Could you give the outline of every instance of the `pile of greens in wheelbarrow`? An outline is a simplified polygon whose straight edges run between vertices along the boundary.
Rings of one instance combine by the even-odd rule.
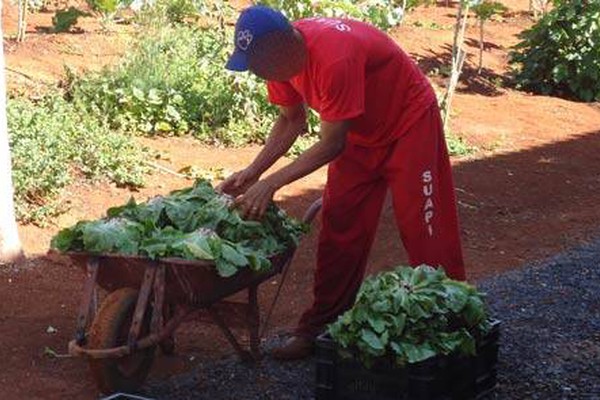
[[[361,288],[353,307],[328,327],[332,338],[340,347],[342,357],[358,357],[365,365],[370,366],[377,359],[391,357],[397,365],[419,362],[438,355],[458,354],[475,355],[476,339],[483,337],[490,329],[482,295],[473,285],[449,279],[442,270],[423,265],[416,268],[402,267],[366,279]]]
[[[145,203],[137,204],[132,198],[126,205],[109,209],[105,218],[95,221],[80,221],[75,226],[60,231],[52,240],[51,247],[61,252],[80,251],[97,254],[110,253],[145,256],[151,258],[174,257],[192,260],[209,260],[215,263],[219,275],[226,277],[234,275],[239,269],[248,267],[257,271],[267,270],[272,266],[268,257],[282,252],[296,245],[300,237],[306,230],[305,226],[289,217],[272,203],[261,221],[251,221],[242,219],[238,212],[231,208],[232,199],[216,192],[207,180],[198,180],[192,187],[172,192],[167,196],[157,196]]]

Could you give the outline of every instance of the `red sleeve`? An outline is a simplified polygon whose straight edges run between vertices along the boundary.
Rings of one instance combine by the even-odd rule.
[[[273,104],[286,107],[297,105],[303,103],[303,99],[301,95],[294,89],[290,83],[284,82],[268,81],[267,83],[268,97],[269,101]]]
[[[333,63],[323,68],[318,81],[319,92],[321,93],[321,105],[320,116],[322,120],[332,122],[351,119],[364,113],[365,109],[365,64],[355,57],[348,57]]]

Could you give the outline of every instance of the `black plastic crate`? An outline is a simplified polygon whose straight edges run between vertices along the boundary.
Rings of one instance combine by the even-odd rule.
[[[500,322],[492,319],[490,332],[477,343],[477,355],[470,357],[453,355],[437,357],[403,367],[396,366],[390,358],[380,359],[369,370],[355,359],[343,359],[338,354],[338,347],[328,334],[323,334],[317,339],[316,356],[316,390],[315,395],[317,400],[462,400],[477,399],[492,390],[496,384],[496,368],[498,357],[500,330]]]

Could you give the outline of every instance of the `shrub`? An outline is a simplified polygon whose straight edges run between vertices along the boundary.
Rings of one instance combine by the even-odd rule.
[[[515,76],[518,87],[538,93],[572,97],[585,101],[600,101],[600,0],[573,0],[559,4],[541,19],[530,29],[523,32],[520,36],[522,40],[517,46],[511,56],[512,62],[518,64],[519,68]]]
[[[191,133],[206,143],[222,145],[241,145],[254,142],[261,142],[265,137],[274,108],[267,103],[266,88],[252,74],[234,74],[225,70],[224,66],[230,51],[230,30],[210,29],[193,26],[181,25],[160,27],[146,32],[118,66],[106,68],[102,72],[79,78],[73,76],[68,84],[73,100],[98,116],[106,116],[112,128],[149,134],[180,134]]]
[[[185,23],[188,20],[197,17],[199,13],[200,6],[196,0],[158,0],[152,3],[145,3],[136,17],[137,22],[143,25],[147,25],[155,23],[162,23],[167,22],[172,25]],[[202,3],[208,3],[206,2],[199,2]]]
[[[54,32],[66,32],[70,31],[72,27],[76,25],[79,17],[84,16],[88,16],[89,14],[71,6],[67,9],[61,10],[56,11],[55,15],[53,16],[52,21]]]
[[[212,21],[217,20],[220,24],[209,26],[200,26],[175,22],[159,9],[170,1],[165,0],[150,8],[145,9],[140,17],[144,24],[130,51],[125,56],[119,65],[106,68],[101,72],[80,77],[68,73],[68,94],[75,102],[99,118],[106,118],[112,129],[133,133],[172,135],[192,134],[207,144],[227,146],[239,146],[251,143],[263,143],[277,109],[268,103],[265,85],[256,77],[248,73],[231,73],[225,70],[224,66],[231,51],[232,28],[223,21],[231,21],[235,16],[230,8],[219,1],[208,2],[201,7],[197,5],[201,17]],[[313,141],[319,129],[318,119],[312,111],[309,120],[309,136],[295,146],[291,153],[295,155]],[[300,8],[302,3],[286,2],[287,6]],[[335,2],[321,4],[324,8]]]
[[[360,2],[356,2],[348,0],[328,0],[316,2],[309,0],[294,1],[284,0],[264,0],[259,3],[275,8],[283,12],[286,16],[292,20],[314,16],[339,17],[349,17],[369,22],[384,30],[388,30],[401,23],[405,10],[396,5],[394,1],[384,0],[371,0]],[[412,0],[408,2],[411,7],[422,0]]]
[[[127,7],[131,4],[132,0],[86,0],[91,9],[102,14],[103,15],[107,16],[115,13],[121,8]]]
[[[58,96],[51,96],[37,102],[20,99],[10,99],[7,106],[9,136],[9,142],[11,149],[17,218],[22,222],[43,222],[44,218],[57,212],[60,208],[56,200],[62,189],[78,174],[91,179],[105,178],[122,185],[142,185],[145,168],[143,163],[144,155],[142,150],[128,137],[113,133],[102,123],[77,109]]]

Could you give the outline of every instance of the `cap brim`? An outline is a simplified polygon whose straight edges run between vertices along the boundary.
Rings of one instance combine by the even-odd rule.
[[[231,56],[226,64],[226,69],[233,71],[248,71],[248,62],[246,54],[239,51],[235,51]]]

